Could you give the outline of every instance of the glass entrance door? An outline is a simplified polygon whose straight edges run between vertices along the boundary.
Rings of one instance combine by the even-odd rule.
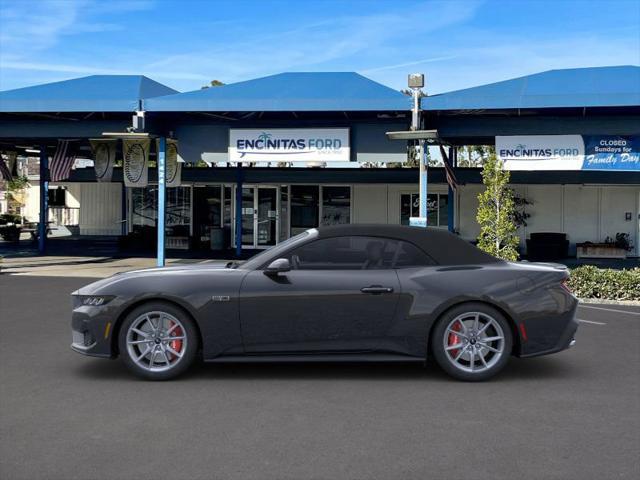
[[[279,210],[278,187],[248,186],[242,187],[242,245],[246,248],[265,248],[276,244],[278,237],[278,214]]]
[[[244,187],[242,190],[242,245],[253,246],[255,230],[254,226],[255,208],[255,187]]]
[[[271,246],[276,244],[277,232],[277,187],[257,187],[257,231],[256,246]]]

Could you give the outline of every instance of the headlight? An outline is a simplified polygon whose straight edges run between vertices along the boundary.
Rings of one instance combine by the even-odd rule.
[[[76,305],[89,306],[101,306],[106,304],[114,298],[113,296],[93,295],[82,295],[76,297]]]

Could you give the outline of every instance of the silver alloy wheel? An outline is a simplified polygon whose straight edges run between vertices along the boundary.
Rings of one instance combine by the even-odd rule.
[[[466,312],[456,317],[448,324],[444,334],[443,343],[446,358],[453,366],[462,371],[472,373],[483,372],[492,368],[500,359],[504,355],[505,337],[502,327],[494,318],[484,312]]]
[[[161,372],[169,370],[181,361],[187,348],[187,339],[185,327],[176,317],[166,312],[158,311],[153,311],[142,314],[133,321],[127,332],[126,339],[127,351],[132,361],[142,369],[153,372]]]

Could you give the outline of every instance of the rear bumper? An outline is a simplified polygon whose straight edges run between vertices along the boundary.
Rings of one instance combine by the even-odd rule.
[[[546,316],[543,318],[534,318],[524,322],[528,336],[526,342],[521,338],[521,347],[519,357],[526,358],[556,353],[569,348],[575,345],[575,337],[579,323],[576,318],[576,313],[578,302],[576,298],[567,294],[568,303],[565,310],[553,315]]]
[[[579,322],[573,318],[562,333],[559,338],[556,344],[552,347],[544,350],[532,351],[525,353],[521,353],[520,357],[525,358],[533,357],[556,353],[567,349],[574,346],[576,343],[575,336]]]

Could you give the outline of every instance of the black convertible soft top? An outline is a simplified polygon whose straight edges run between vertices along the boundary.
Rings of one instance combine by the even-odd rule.
[[[327,238],[345,236],[364,236],[390,238],[407,241],[412,243],[420,248],[435,260],[439,265],[450,265],[483,264],[500,262],[502,261],[480,250],[476,247],[458,236],[447,231],[435,228],[414,227],[397,225],[375,224],[351,224],[322,227],[318,228],[318,238]]]

